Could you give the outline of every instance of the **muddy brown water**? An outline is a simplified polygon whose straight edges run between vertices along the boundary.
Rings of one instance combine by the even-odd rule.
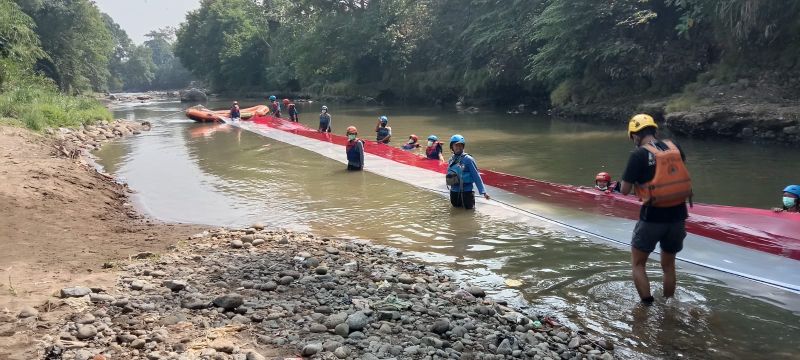
[[[490,289],[490,293],[526,307],[525,311],[557,314],[562,322],[614,340],[621,358],[793,358],[800,347],[800,298],[755,284],[727,285],[710,272],[680,271],[678,297],[649,308],[639,308],[629,273],[629,255],[626,251],[552,229],[500,220],[478,213],[452,210],[444,197],[373,173],[347,173],[340,163],[303,149],[229,127],[194,123],[183,118],[180,103],[158,102],[116,106],[115,116],[154,123],[151,132],[107,145],[97,153],[100,164],[136,189],[138,204],[151,215],[166,220],[232,226],[261,222],[273,226],[312,231],[330,236],[371,239],[378,244],[396,247],[425,262],[453,270],[453,276]],[[467,148],[481,167],[554,182],[591,185],[595,173],[604,169],[619,177],[631,148],[623,128],[552,119],[540,116],[487,113],[467,115],[441,109],[426,109],[337,106],[330,104],[335,132],[342,132],[350,124],[371,137],[376,118],[388,114],[397,146],[412,133],[424,138],[433,133],[444,139],[457,132],[467,136]],[[677,138],[686,151],[697,194],[696,201],[740,206],[771,207],[780,200],[780,189],[796,175],[792,165],[800,161],[798,152],[782,147]],[[301,121],[315,128],[319,104],[301,104]],[[660,282],[660,269],[653,263],[650,272],[652,283]],[[523,286],[512,288],[503,284],[506,279],[522,280]],[[211,107],[227,107],[227,102],[211,103]]]

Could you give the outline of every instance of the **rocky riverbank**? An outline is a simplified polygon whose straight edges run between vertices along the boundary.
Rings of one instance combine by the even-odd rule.
[[[307,234],[266,230],[259,224],[247,229],[218,229],[201,233],[161,254],[145,255],[123,266],[116,286],[108,288],[65,288],[60,293],[61,300],[51,300],[46,307],[67,310],[66,318],[40,325],[36,309],[25,309],[18,316],[27,327],[49,328],[42,340],[48,354],[61,354],[63,359],[119,358],[176,359],[182,358],[255,359],[303,356],[324,359],[507,359],[551,359],[614,358],[606,349],[612,345],[560,326],[545,314],[526,315],[488,298],[482,289],[452,282],[445,271],[427,268],[390,249],[375,247],[364,241],[340,241]]]
[[[34,329],[27,329],[16,316],[20,309],[42,307],[59,289],[74,282],[93,287],[111,286],[116,280],[115,263],[141,252],[162,252],[175,242],[199,231],[199,227],[191,225],[165,224],[141,217],[130,203],[130,190],[123,184],[117,183],[112,176],[97,171],[86,154],[103,143],[125,136],[143,132],[150,128],[148,124],[123,121],[114,121],[72,129],[58,129],[39,134],[21,128],[0,126],[0,359],[22,359],[41,358],[40,339]],[[42,313],[40,325],[56,320],[61,313],[55,311]]]

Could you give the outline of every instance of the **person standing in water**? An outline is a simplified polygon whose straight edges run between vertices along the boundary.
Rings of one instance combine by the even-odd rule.
[[[595,182],[595,189],[606,193],[619,192],[620,190],[620,183],[618,182],[612,181],[611,175],[607,172],[601,172],[596,175]]]
[[[426,157],[427,159],[438,160],[444,162],[442,143],[438,141],[438,137],[435,135],[431,135],[427,138]]]
[[[407,143],[402,146],[402,149],[408,151],[413,151],[413,150],[421,147],[421,146],[418,142],[418,138],[415,134],[411,134]]]
[[[318,131],[325,133],[331,133],[332,118],[328,111],[328,107],[323,104],[319,118],[319,124]]]
[[[288,103],[288,113],[290,121],[295,122],[299,122],[299,113],[294,103],[290,103],[289,105]]]
[[[800,185],[789,185],[783,189],[783,195],[782,197],[783,207],[772,209],[776,212],[789,212],[800,213]]]
[[[686,154],[670,140],[661,140],[657,138],[657,126],[652,117],[646,114],[637,114],[629,120],[628,135],[636,148],[631,154],[622,177],[621,193],[626,195],[633,191],[642,201],[639,219],[633,231],[631,247],[633,280],[642,304],[649,306],[655,301],[651,294],[649,281],[646,271],[646,264],[650,254],[655,248],[656,244],[660,244],[661,252],[660,260],[663,273],[663,297],[668,298],[674,296],[676,285],[675,259],[677,253],[681,251],[686,233],[685,224],[688,214],[686,203],[687,199],[691,202],[692,191],[690,177],[684,163]]]
[[[234,101],[232,106],[230,110],[230,115],[231,121],[235,122],[240,120],[241,115],[240,113],[240,109],[238,101]]]
[[[346,146],[346,154],[348,162],[347,170],[351,170],[358,171],[363,169],[364,163],[364,141],[357,137],[358,131],[355,126],[349,126],[346,131],[347,138],[348,138]]]
[[[276,96],[273,95],[269,97],[270,105],[270,109],[272,113],[273,116],[279,118],[281,117],[281,108],[280,104],[277,100]]]
[[[468,154],[464,152],[466,140],[463,136],[456,134],[451,137],[450,142],[450,148],[453,152],[453,155],[448,162],[448,169],[446,177],[446,182],[450,190],[450,199],[452,206],[468,209],[474,208],[475,202],[473,188],[473,183],[480,195],[489,200],[490,196],[486,193],[483,182],[476,164],[473,158]]]
[[[387,126],[389,121],[388,117],[384,115],[380,117],[375,129],[376,135],[376,141],[379,143],[387,144],[391,141],[392,133],[391,127]]]

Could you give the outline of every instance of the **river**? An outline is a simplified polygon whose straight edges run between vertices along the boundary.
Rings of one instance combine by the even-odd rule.
[[[777,298],[767,295],[764,285],[731,286],[699,271],[680,271],[678,297],[650,308],[640,308],[630,279],[629,252],[549,228],[498,220],[484,214],[453,210],[443,196],[367,172],[348,173],[342,164],[309,151],[226,126],[192,123],[180,111],[184,105],[173,102],[119,105],[114,108],[115,117],[154,123],[152,132],[114,142],[96,152],[100,164],[137,190],[137,204],[152,216],[163,220],[241,227],[258,221],[271,226],[311,231],[333,237],[362,238],[399,249],[427,263],[451,269],[455,276],[490,289],[493,295],[527,307],[526,311],[558,314],[561,321],[613,339],[622,358],[678,357],[693,358],[792,358],[800,346],[800,300],[795,296]],[[334,132],[342,133],[346,126],[355,125],[371,139],[378,115],[389,115],[397,147],[413,132],[424,140],[431,133],[445,139],[455,132],[467,137],[467,149],[483,168],[562,183],[591,185],[597,171],[607,171],[618,179],[632,147],[623,126],[590,124],[540,116],[491,113],[461,114],[449,110],[330,105]],[[767,208],[778,204],[782,187],[793,178],[800,153],[782,147],[677,138],[688,155],[688,166],[693,176],[697,202]],[[316,127],[319,103],[301,105],[301,122]],[[653,284],[660,282],[660,270],[654,262],[649,270]],[[512,288],[503,285],[506,279],[522,280],[523,286]],[[227,107],[228,101],[213,103],[209,107]]]

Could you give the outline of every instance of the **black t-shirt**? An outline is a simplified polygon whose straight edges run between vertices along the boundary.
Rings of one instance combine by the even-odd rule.
[[[653,179],[655,175],[655,159],[653,155],[643,147],[639,147],[631,153],[625,170],[622,177],[623,181],[633,184],[643,184]],[[640,219],[644,221],[661,223],[674,222],[685,220],[688,216],[688,211],[685,203],[672,207],[657,207],[642,205],[640,212]],[[659,140],[655,142],[655,146],[660,149],[667,149],[666,144]],[[685,161],[685,154],[678,144],[673,142],[680,151],[682,159]]]

